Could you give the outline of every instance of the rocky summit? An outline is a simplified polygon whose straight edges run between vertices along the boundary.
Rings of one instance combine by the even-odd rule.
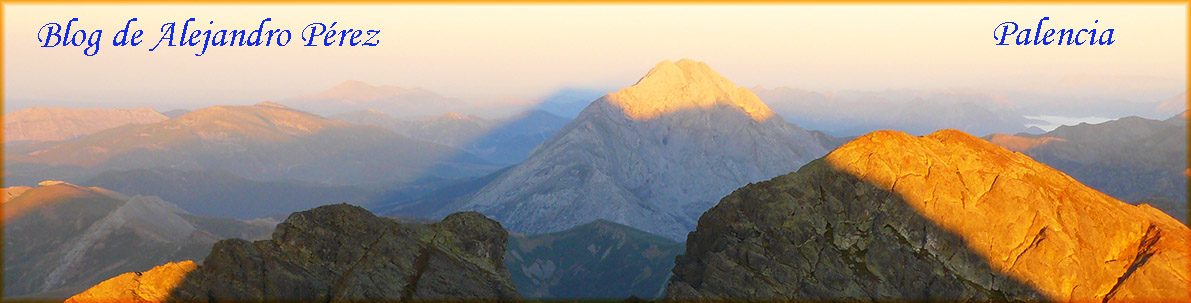
[[[146,292],[135,300],[153,301],[259,301],[263,300],[330,301],[421,300],[448,299],[515,299],[519,296],[503,263],[504,253],[508,235],[498,223],[473,212],[455,213],[434,224],[399,223],[391,219],[378,217],[361,208],[343,203],[295,213],[276,227],[271,240],[251,242],[238,239],[218,241],[201,266],[186,272],[184,278],[176,279],[180,270],[159,268],[132,276],[117,276],[73,298],[76,302],[120,299],[150,281],[167,280],[178,281],[173,286],[154,284],[155,289],[170,288],[169,295],[163,298],[157,292]],[[185,269],[185,263],[163,265]],[[113,294],[106,297],[93,294]],[[120,282],[134,280],[140,283]]]
[[[534,150],[527,160],[501,173],[472,194],[448,203],[432,216],[439,216],[458,210],[476,210],[493,217],[514,232],[543,233],[560,231],[601,219],[626,225],[673,239],[680,239],[693,229],[698,216],[735,188],[795,170],[803,164],[826,153],[832,146],[816,135],[783,120],[748,90],[735,85],[703,63],[685,60],[659,63],[634,85],[596,100],[557,133]]]
[[[793,173],[738,189],[701,217],[696,231],[688,237],[686,254],[678,257],[667,292],[669,298],[704,299],[946,299],[1005,300],[1188,301],[1190,272],[1188,257],[1190,229],[1160,211],[1146,205],[1133,206],[1086,187],[1069,176],[1029,158],[958,131],[941,131],[918,138],[900,132],[882,131],[862,136]]]

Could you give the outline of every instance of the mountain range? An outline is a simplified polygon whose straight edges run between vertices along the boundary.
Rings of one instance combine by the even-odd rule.
[[[278,216],[327,204],[344,203],[363,204],[381,194],[378,190],[342,185],[324,185],[290,181],[259,181],[247,179],[223,170],[194,170],[188,171],[166,168],[153,168],[116,171],[105,171],[88,180],[84,184],[108,189],[123,193],[161,197],[194,215],[242,219],[249,219]]]
[[[512,231],[522,233],[545,233],[559,231],[600,219],[623,224],[672,239],[679,239],[694,227],[695,219],[718,199],[739,186],[795,170],[807,161],[824,154],[833,147],[816,134],[784,121],[749,91],[730,82],[703,63],[685,60],[660,62],[634,85],[595,100],[573,120],[534,150],[524,162],[483,179],[488,182],[470,194],[456,193],[454,199],[431,199],[380,211],[398,213],[412,209],[423,209],[430,213],[410,213],[438,217],[459,210],[476,210],[493,218]]]
[[[149,108],[127,109],[81,109],[38,107],[32,107],[5,113],[3,117],[4,123],[3,137],[5,143],[20,142],[61,141],[95,133],[107,129],[130,124],[147,124],[160,122],[169,118]]]
[[[79,183],[104,171],[165,167],[186,170],[224,170],[246,178],[265,181],[288,180],[337,185],[391,184],[429,177],[457,178],[461,176],[480,175],[495,170],[495,166],[464,152],[434,143],[412,139],[382,128],[330,120],[270,102],[250,106],[215,106],[192,111],[179,117],[151,124],[126,125],[67,141],[36,143],[7,148],[5,178],[9,185],[26,185],[46,179],[62,179]]]
[[[276,221],[260,220],[245,221],[192,215],[172,204],[153,196],[131,196],[97,187],[83,187],[58,181],[46,181],[40,186],[27,189],[4,204],[4,293],[6,297],[64,298],[117,274],[132,271],[143,271],[165,262],[199,258],[206,255],[217,240],[231,237],[254,239],[265,237],[272,231]]]
[[[878,130],[896,130],[917,134],[925,134],[941,129],[957,129],[974,134],[1009,133],[1040,133],[1044,130],[1029,125],[1043,122],[1025,117],[1019,106],[1000,95],[965,91],[892,91],[823,93],[783,87],[768,89],[758,87],[751,90],[784,117],[807,128],[821,130],[835,136],[855,136]]]
[[[348,81],[323,92],[283,100],[247,106],[220,106],[160,113],[151,109],[95,110],[32,108],[5,114],[4,206],[4,299],[62,299],[77,293],[70,301],[356,300],[465,300],[668,298],[682,300],[1075,300],[1120,301],[1188,300],[1191,231],[1187,225],[1187,115],[1184,95],[1161,103],[1153,112],[1183,112],[1164,121],[1132,116],[1100,123],[1060,126],[1049,132],[1005,95],[964,91],[899,91],[820,93],[788,88],[742,88],[699,61],[661,61],[632,85],[614,92],[564,88],[527,111],[505,118],[490,118],[524,109],[501,102],[469,105],[429,91]]]
[[[1181,114],[1165,120],[1153,120],[1132,116],[1097,124],[1083,124],[1059,127],[1052,131],[1040,135],[1024,134],[1011,135],[997,134],[984,137],[991,142],[1024,154],[1040,162],[1064,172],[1090,187],[1101,191],[1123,201],[1136,203],[1143,201],[1151,204],[1183,222],[1187,223],[1187,146],[1186,117]]]
[[[1113,302],[1124,301],[1187,301],[1191,282],[1191,229],[1149,205],[1132,206],[1085,186],[1064,173],[1016,153],[956,130],[943,130],[921,138],[890,131],[873,132],[848,143],[793,173],[741,188],[725,198],[700,218],[697,230],[689,235],[685,254],[678,257],[666,295],[672,299],[803,300],[1037,300]]]

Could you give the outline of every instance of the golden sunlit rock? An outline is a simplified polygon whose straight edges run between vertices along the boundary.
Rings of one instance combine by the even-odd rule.
[[[1188,267],[1189,231],[1187,227],[1151,207],[1130,205],[1086,187],[1065,174],[1033,160],[959,131],[943,130],[921,138],[890,131],[874,132],[842,146],[824,158],[831,165],[900,195],[922,215],[944,228],[961,235],[968,243],[968,248],[985,256],[993,267],[1029,282],[1048,297],[1055,300],[1105,298],[1125,299],[1188,298],[1187,286],[1191,272]]]
[[[749,90],[734,84],[710,68],[707,64],[688,59],[683,59],[676,62],[664,61],[658,64],[635,84],[605,97],[608,102],[623,109],[626,115],[637,120],[647,120],[666,114],[683,110],[729,106],[738,108],[757,121],[764,121],[773,116],[774,112]]]
[[[688,237],[686,254],[678,257],[666,296],[681,299],[846,299],[905,300],[928,299],[958,300],[1187,301],[1191,271],[1188,257],[1191,229],[1149,205],[1132,206],[1087,187],[1067,175],[1030,158],[959,131],[943,130],[921,138],[895,131],[879,131],[859,137],[793,173],[738,189],[701,217],[697,230]]]
[[[197,264],[188,260],[176,263],[172,262],[158,266],[144,272],[135,272],[125,273],[105,281],[85,291],[66,300],[65,303],[104,302],[165,302],[173,290],[183,282],[186,275],[197,268]]]

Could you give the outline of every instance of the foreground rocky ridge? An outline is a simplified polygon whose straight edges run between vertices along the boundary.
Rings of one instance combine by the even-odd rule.
[[[958,131],[940,131],[922,138],[886,131],[864,135],[794,173],[738,189],[701,217],[697,230],[688,237],[686,255],[678,256],[666,297],[709,299],[861,299],[1102,300],[1188,300],[1188,241],[1191,231],[1171,217],[1147,205],[1132,206],[1084,186],[1067,175],[1020,155]]]
[[[338,204],[295,213],[277,227],[271,240],[251,242],[234,238],[218,242],[201,266],[187,272],[172,289],[168,298],[154,297],[155,292],[147,292],[134,300],[157,302],[168,301],[252,301],[267,300],[342,301],[456,299],[513,299],[519,297],[503,264],[504,250],[508,236],[498,223],[473,212],[455,213],[434,224],[405,224],[375,216],[360,207]],[[117,298],[92,294],[124,294],[135,291],[127,288],[145,283],[119,283],[110,280],[73,298],[76,302],[112,300]],[[178,270],[150,270],[138,276],[139,281],[175,280]]]

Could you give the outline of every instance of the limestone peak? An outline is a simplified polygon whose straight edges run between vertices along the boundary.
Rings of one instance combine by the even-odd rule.
[[[733,83],[712,69],[705,63],[687,59],[674,62],[668,60],[660,62],[635,84],[604,97],[607,102],[621,108],[629,117],[640,120],[649,119],[665,114],[683,110],[704,109],[721,106],[729,106],[739,109],[755,120],[762,121],[774,116],[774,112],[749,90]]]

